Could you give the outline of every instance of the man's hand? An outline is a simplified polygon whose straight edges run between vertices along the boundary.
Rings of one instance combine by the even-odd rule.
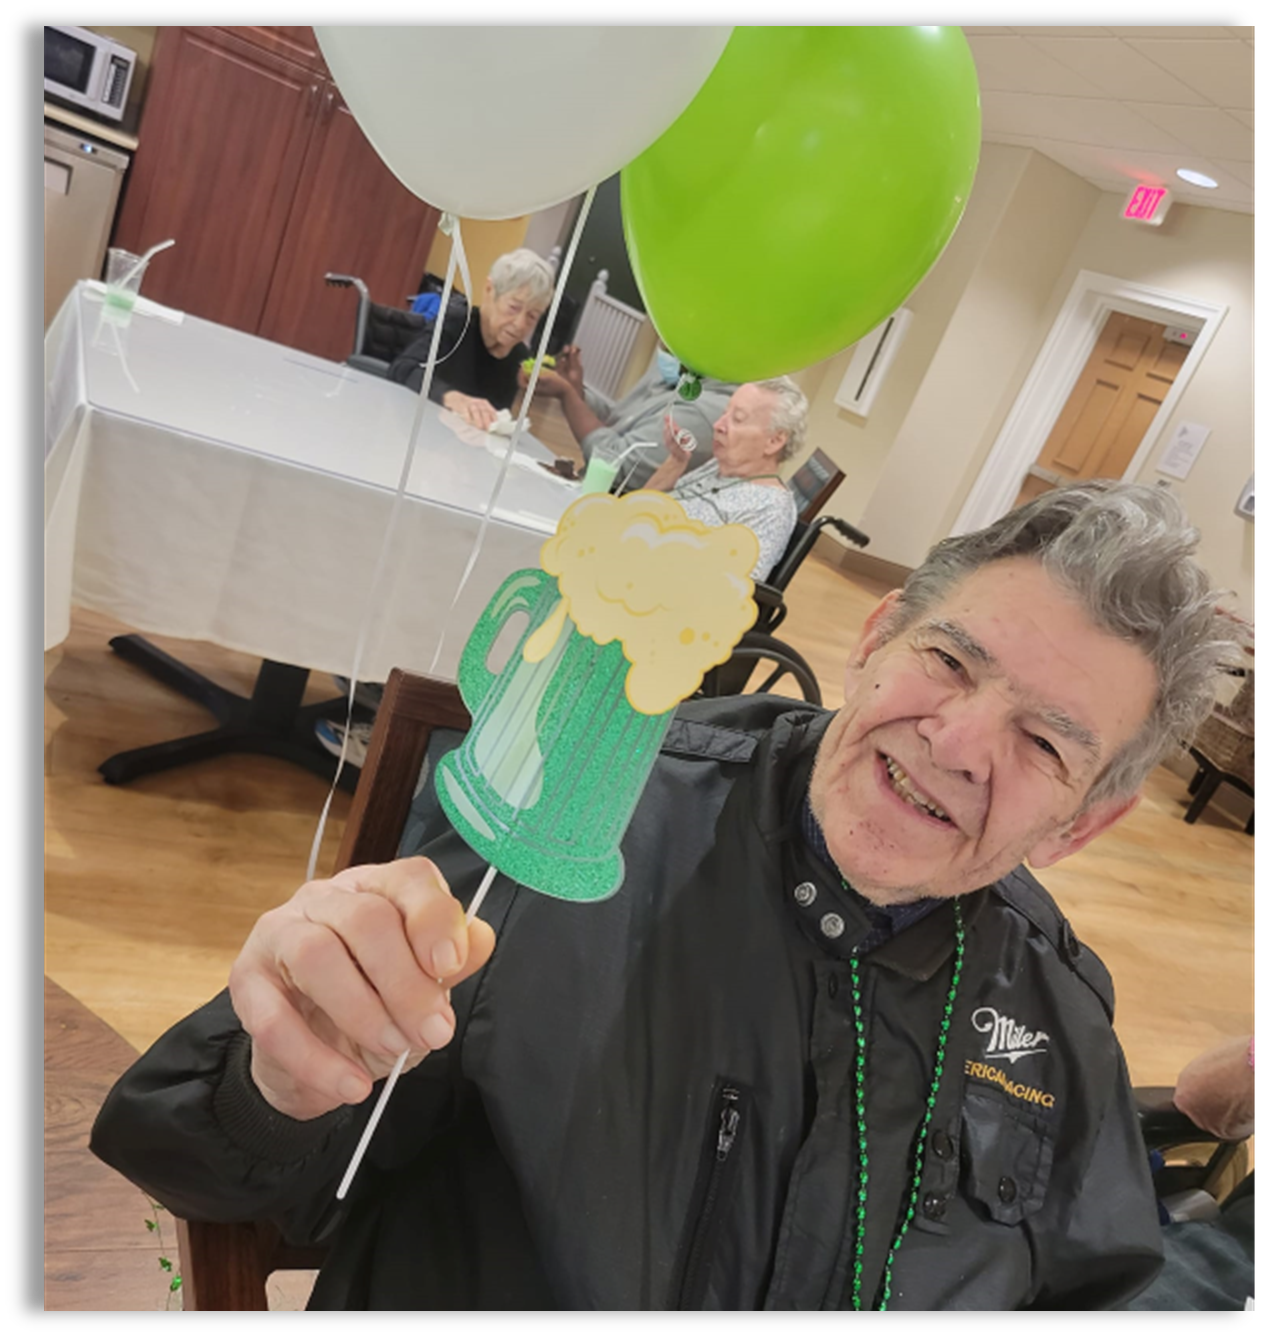
[[[261,1094],[274,1108],[297,1119],[312,1119],[345,1104],[364,1101],[374,1081],[388,1073],[401,1053],[411,1050],[409,1068],[452,1039],[455,1022],[449,999],[450,988],[484,966],[494,946],[494,932],[478,918],[468,921],[433,862],[418,856],[381,865],[360,866],[302,886],[289,901],[260,917],[232,968],[228,985],[234,1009],[252,1040],[252,1077]]]
[[[486,431],[496,420],[497,410],[485,399],[471,397],[455,390],[447,392],[443,397],[442,405],[455,413],[472,426]]]
[[[546,398],[561,399],[570,389],[569,383],[555,371],[541,367],[536,384],[535,395]],[[530,374],[523,369],[519,368],[517,380],[520,387],[525,390],[529,382]]]
[[[584,371],[581,358],[581,349],[575,345],[565,345],[556,359],[556,373],[569,383],[575,391],[582,396],[584,388]]]

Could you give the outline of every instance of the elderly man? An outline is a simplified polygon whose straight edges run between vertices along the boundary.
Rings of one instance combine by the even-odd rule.
[[[1161,489],[1099,482],[1047,493],[979,533],[946,540],[868,617],[847,669],[847,703],[834,714],[759,695],[682,706],[623,843],[628,879],[619,894],[594,906],[555,901],[498,878],[479,920],[461,911],[485,867],[449,829],[432,832],[424,854],[310,883],[256,924],[221,995],[166,1034],[115,1087],[94,1127],[93,1149],[177,1213],[220,1220],[272,1218],[291,1236],[333,1242],[311,1302],[321,1308],[1074,1308],[1115,1306],[1142,1288],[1162,1259],[1156,1212],[1123,1057],[1112,1029],[1111,980],[1029,871],[1071,855],[1132,810],[1146,772],[1208,711],[1222,654],[1213,600],[1178,503]],[[369,1114],[371,1088],[407,1046],[420,1063],[402,1078],[345,1204],[333,1195]]]
[[[540,370],[535,395],[557,400],[587,462],[597,452],[624,458],[623,492],[650,486],[647,481],[668,458],[673,437],[686,432],[695,444],[686,467],[693,470],[705,464],[711,457],[712,432],[737,385],[702,377],[700,395],[689,402],[676,393],[682,370],[679,360],[660,344],[652,365],[622,400],[614,401],[585,382],[580,348],[568,344],[558,357],[556,371]]]
[[[481,305],[470,308],[468,315],[448,311],[439,345],[439,357],[430,386],[430,398],[452,411],[476,428],[487,429],[496,419],[498,410],[511,408],[517,393],[517,374],[521,361],[529,356],[528,343],[553,294],[553,273],[545,261],[531,250],[524,247],[497,257],[484,284]],[[433,322],[389,365],[388,378],[420,392],[435,330]]]
[[[794,498],[779,476],[779,466],[793,456],[805,441],[808,406],[807,397],[791,379],[785,376],[739,386],[713,429],[713,458],[689,473],[691,454],[684,449],[672,419],[664,427],[670,455],[643,486],[647,489],[671,492],[691,518],[716,526],[731,523],[743,523],[755,533],[760,545],[759,559],[751,574],[754,580],[763,580],[784,553],[798,516]]]

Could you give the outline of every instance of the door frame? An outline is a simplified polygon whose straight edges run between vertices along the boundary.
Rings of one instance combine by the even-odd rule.
[[[1146,434],[1140,442],[1123,477],[1130,482],[1140,472],[1162,434],[1175,407],[1227,313],[1228,306],[1083,269],[1079,273],[1056,318],[951,529],[953,537],[981,528],[1008,512],[1031,465],[1035,463],[1110,314],[1116,311],[1168,324],[1202,321],[1200,331]]]

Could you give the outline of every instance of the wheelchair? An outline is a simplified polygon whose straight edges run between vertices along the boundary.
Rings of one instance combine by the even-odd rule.
[[[769,574],[766,582],[755,582],[754,597],[758,610],[755,624],[742,638],[729,659],[706,674],[696,696],[706,698],[739,694],[748,690],[758,693],[769,692],[787,675],[795,682],[803,700],[813,705],[823,705],[818,681],[804,657],[790,645],[773,634],[786,618],[785,588],[811,551],[824,528],[831,528],[857,548],[867,547],[870,537],[837,516],[817,516],[805,523],[801,518],[795,527],[784,555]],[[771,662],[771,671],[754,689],[747,686],[761,660]]]

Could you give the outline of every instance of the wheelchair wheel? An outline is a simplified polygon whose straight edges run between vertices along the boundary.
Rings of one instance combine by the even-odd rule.
[[[733,652],[730,662],[748,664],[747,676],[752,674],[760,661],[770,661],[773,667],[770,674],[757,685],[747,690],[760,693],[773,691],[774,685],[788,674],[795,681],[803,700],[813,705],[823,705],[819,685],[814,674],[803,657],[789,645],[765,633],[750,632],[746,634]]]

